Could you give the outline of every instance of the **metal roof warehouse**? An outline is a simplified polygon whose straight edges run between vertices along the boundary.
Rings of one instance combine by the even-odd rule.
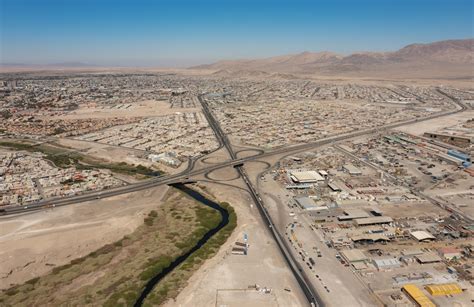
[[[445,296],[450,295],[459,294],[463,292],[461,288],[458,284],[454,283],[448,283],[446,284],[438,284],[428,285],[427,284],[426,289],[431,295],[436,296],[441,295]]]
[[[424,307],[436,307],[436,305],[414,284],[408,284],[403,286],[402,290],[415,302],[417,306]]]
[[[298,197],[294,199],[300,207],[306,210],[308,210],[312,209],[316,207],[316,205],[312,199],[308,197]]]
[[[341,251],[341,255],[349,262],[360,262],[368,260],[368,258],[361,250],[357,249],[352,249],[348,250],[345,250]]]
[[[380,224],[388,224],[393,222],[393,220],[391,217],[385,216],[379,216],[375,217],[372,217],[355,219],[355,224],[358,226],[364,226]]]
[[[413,231],[409,234],[414,238],[419,241],[422,241],[435,240],[435,237],[429,233],[425,231]]]
[[[324,179],[318,172],[314,171],[290,171],[290,176],[293,181],[299,183],[312,183],[320,181],[324,181]]]

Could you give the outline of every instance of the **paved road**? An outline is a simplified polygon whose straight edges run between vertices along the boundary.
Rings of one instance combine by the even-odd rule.
[[[240,176],[243,180],[260,214],[263,221],[270,231],[279,249],[307,299],[309,304],[312,306],[324,306],[323,302],[311,283],[305,273],[294,258],[287,245],[285,240],[283,240],[266,209],[261,198],[250,181],[245,171],[241,165],[235,165],[235,167]],[[207,103],[203,100],[201,96],[197,96],[203,108],[204,113],[220,144],[224,145],[232,159],[236,161],[237,157],[227,137],[214,117],[208,107]]]
[[[276,155],[294,153],[356,137],[374,133],[402,126],[446,116],[465,111],[468,107],[456,100],[453,100],[460,108],[456,110],[434,114],[421,119],[416,119],[390,124],[380,127],[362,130],[354,132],[341,134],[309,143],[292,146],[287,146],[252,156],[241,158],[234,158],[228,161],[195,170],[194,168],[195,160],[191,160],[186,170],[178,174],[166,176],[162,176],[145,181],[104,191],[90,192],[79,195],[54,199],[43,200],[23,207],[9,207],[3,208],[0,214],[4,215],[9,214],[14,214],[38,210],[52,206],[61,206],[124,194],[138,191],[165,184],[175,183],[185,181],[192,177],[210,172],[219,169],[246,163],[247,162]],[[229,151],[229,143],[226,136],[219,133],[218,141],[226,140],[224,144]],[[213,129],[219,128],[216,131],[223,131],[214,123]],[[208,109],[204,111],[206,117],[211,113]]]
[[[277,245],[299,284],[309,303],[313,306],[324,306],[324,303],[312,284],[299,264],[295,259],[286,242],[281,236],[277,230],[261,199],[242,166],[245,162],[270,156],[301,151],[351,138],[365,135],[414,123],[421,121],[428,120],[461,112],[467,109],[467,106],[460,102],[445,94],[445,96],[453,100],[460,108],[454,111],[438,113],[422,119],[417,119],[386,125],[382,127],[373,128],[350,133],[339,134],[329,138],[306,144],[285,147],[253,156],[238,159],[227,137],[220,127],[219,123],[215,120],[206,102],[203,100],[200,94],[198,98],[203,107],[203,111],[221,146],[223,145],[229,153],[231,160],[204,168],[194,170],[195,160],[190,160],[187,169],[181,173],[175,175],[158,177],[147,181],[109,190],[53,200],[47,200],[23,207],[19,208],[12,207],[3,209],[2,214],[8,214],[21,213],[27,211],[40,210],[46,207],[60,206],[139,191],[145,189],[160,185],[188,181],[191,177],[202,174],[225,167],[234,166],[240,175],[248,189],[252,198],[255,203],[264,222],[268,227]]]

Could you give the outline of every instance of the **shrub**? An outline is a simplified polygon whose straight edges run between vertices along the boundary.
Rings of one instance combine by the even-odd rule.
[[[147,216],[144,220],[145,225],[150,226],[154,225],[153,224],[153,218],[148,217]]]

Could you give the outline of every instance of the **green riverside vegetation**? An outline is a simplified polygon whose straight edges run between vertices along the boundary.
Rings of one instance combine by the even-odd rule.
[[[217,226],[221,220],[219,212],[194,200],[181,191],[171,188],[162,204],[145,216],[143,225],[130,234],[115,242],[104,246],[83,257],[77,258],[67,264],[56,267],[49,274],[34,278],[22,284],[0,292],[0,306],[6,306],[84,305],[95,306],[132,306],[148,281],[159,273],[178,257],[188,251],[211,229]],[[232,207],[227,203],[220,203],[229,213],[229,223],[211,238],[198,250],[160,281],[145,300],[144,306],[156,306],[171,298],[175,297],[186,284],[191,275],[208,259],[215,255],[231,234],[237,224],[237,217]]]
[[[44,144],[37,145],[29,143],[8,141],[0,141],[0,147],[4,147],[19,150],[23,150],[31,152],[39,152],[44,154],[46,159],[52,162],[56,167],[63,168],[74,167],[79,170],[92,169],[107,169],[117,173],[123,173],[121,174],[131,175],[154,176],[161,173],[159,172],[141,165],[135,166],[123,162],[117,163],[107,163],[78,153],[65,148]]]

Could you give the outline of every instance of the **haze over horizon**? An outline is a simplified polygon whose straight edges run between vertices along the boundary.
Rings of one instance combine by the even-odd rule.
[[[259,58],[306,51],[331,51],[344,54],[360,51],[392,51],[412,43],[427,43],[440,40],[469,38],[473,37],[472,1],[466,0],[436,1],[418,0],[385,1],[364,0],[355,2],[346,0],[328,1],[240,1],[203,1],[199,4],[191,1],[101,1],[67,1],[49,0],[41,1],[23,0],[17,1],[1,0],[1,38],[0,63],[15,63],[44,65],[53,63],[80,62],[108,66],[146,66],[183,67],[213,62],[221,59]]]

